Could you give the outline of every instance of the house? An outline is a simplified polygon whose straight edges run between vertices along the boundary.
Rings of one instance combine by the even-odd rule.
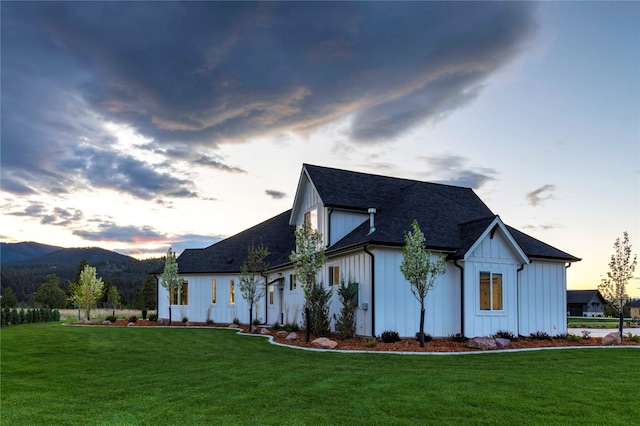
[[[501,329],[522,336],[541,330],[552,335],[566,332],[566,268],[580,259],[533,238],[507,225],[485,205],[472,189],[303,164],[292,209],[206,248],[185,250],[177,259],[180,273],[185,279],[184,297],[173,297],[172,318],[187,316],[191,321],[204,321],[208,318],[220,323],[230,323],[236,318],[247,324],[249,310],[238,289],[240,267],[251,244],[265,244],[272,253],[265,259],[270,265],[265,277],[265,296],[254,310],[261,323],[302,323],[301,312],[305,297],[288,256],[295,247],[294,230],[306,221],[323,236],[328,261],[316,278],[329,287],[335,287],[343,277],[358,283],[356,333],[365,336],[380,335],[383,331],[392,330],[406,337],[415,336],[419,326],[419,306],[400,270],[404,232],[410,230],[412,221],[417,220],[426,238],[426,248],[446,256],[446,270],[426,297],[425,333],[443,337],[459,333],[469,337],[491,335]],[[168,292],[159,285],[158,306],[160,318],[168,318]],[[338,297],[333,297],[330,312],[333,328],[340,309]]]
[[[604,306],[607,302],[598,290],[567,290],[567,315],[571,316],[588,317],[599,317],[604,315]]]
[[[640,299],[636,299],[636,300],[630,302],[630,316],[631,318],[640,319]]]

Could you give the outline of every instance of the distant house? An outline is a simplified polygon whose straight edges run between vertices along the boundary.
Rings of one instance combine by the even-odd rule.
[[[630,314],[631,318],[636,318],[636,319],[640,318],[640,299],[636,299],[630,303]]]
[[[604,306],[607,302],[598,290],[567,290],[567,312],[569,316],[590,317],[598,317],[604,315]]]
[[[425,331],[433,336],[447,336],[458,333],[468,336],[488,336],[502,329],[522,336],[541,330],[553,335],[566,332],[566,266],[580,259],[531,237],[507,225],[485,205],[472,189],[399,178],[369,174],[305,164],[302,168],[292,209],[206,248],[185,250],[177,259],[180,273],[187,283],[181,296],[172,300],[172,318],[188,317],[192,321],[205,321],[208,317],[218,323],[230,323],[236,318],[248,323],[248,307],[239,291],[240,268],[251,244],[265,244],[271,253],[266,259],[270,265],[264,279],[266,294],[254,311],[261,323],[302,323],[303,291],[295,276],[289,255],[295,248],[294,230],[307,222],[323,236],[328,261],[316,278],[330,288],[335,288],[343,277],[358,282],[357,334],[367,336],[378,335],[389,329],[407,337],[414,336],[419,327],[419,304],[411,293],[410,286],[400,271],[405,232],[411,229],[412,220],[417,220],[426,238],[426,248],[447,258],[446,270],[427,297]],[[166,290],[159,285],[158,308],[160,318],[168,318],[169,298]],[[332,298],[330,317],[340,312],[340,303],[337,296]]]

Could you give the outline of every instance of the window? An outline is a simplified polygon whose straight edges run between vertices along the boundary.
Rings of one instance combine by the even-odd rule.
[[[171,305],[188,305],[188,281],[184,281],[182,286],[175,291],[171,289],[170,293]]]
[[[214,278],[212,281],[212,303],[214,304],[216,303],[217,295],[217,288],[216,281]]]
[[[503,310],[502,274],[498,273],[480,272],[480,310]]]
[[[269,304],[272,305],[274,304],[274,285],[272,284],[270,285],[269,286]]]
[[[304,214],[304,223],[308,224],[311,231],[316,230],[317,230],[318,224],[317,210],[316,209],[312,209]]]
[[[330,266],[329,269],[329,286],[334,286],[339,285],[340,281],[340,275],[339,266]]]
[[[290,286],[289,284],[290,290],[291,291],[293,291],[297,289],[297,282],[296,275],[294,274],[290,274],[289,276]]]
[[[230,281],[230,295],[229,302],[230,304],[234,304],[235,302],[235,284],[233,279],[231,280]]]

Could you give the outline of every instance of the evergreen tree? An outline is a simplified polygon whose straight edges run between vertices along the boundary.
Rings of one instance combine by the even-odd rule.
[[[54,274],[47,275],[45,283],[40,286],[36,292],[35,300],[39,305],[50,308],[64,308],[67,302],[65,293],[60,286],[60,280],[58,276]]]
[[[3,307],[14,308],[18,305],[18,300],[16,294],[10,287],[6,289],[2,299],[0,299],[0,305]]]

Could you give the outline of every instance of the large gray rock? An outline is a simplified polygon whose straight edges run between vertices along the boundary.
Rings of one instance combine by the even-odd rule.
[[[231,324],[227,327],[229,328],[233,328],[235,329],[242,328],[239,325],[235,324]]]
[[[294,332],[287,334],[286,340],[298,340],[298,334]]]
[[[492,338],[480,337],[474,337],[468,341],[468,347],[471,348],[482,349],[480,350],[496,349],[497,347],[496,341]]]
[[[312,346],[324,349],[335,349],[337,346],[337,342],[334,341],[325,337],[321,337],[312,341],[311,344]]]
[[[613,332],[608,334],[602,338],[602,344],[603,346],[616,345],[620,345],[621,343],[621,339],[619,333],[620,332]]]
[[[106,320],[102,322],[102,325],[110,325],[112,324],[111,321],[107,320]]]
[[[137,325],[133,322],[130,322],[126,325],[130,327],[132,326],[136,326]]]
[[[278,338],[288,338],[286,337],[290,334],[288,332],[284,330],[279,330],[281,331],[277,331],[276,336]]]
[[[272,335],[272,333],[269,329],[265,328],[261,328],[259,332],[259,334],[264,335]]]
[[[504,348],[508,347],[511,342],[509,339],[501,338],[496,338],[495,341],[497,348]]]

